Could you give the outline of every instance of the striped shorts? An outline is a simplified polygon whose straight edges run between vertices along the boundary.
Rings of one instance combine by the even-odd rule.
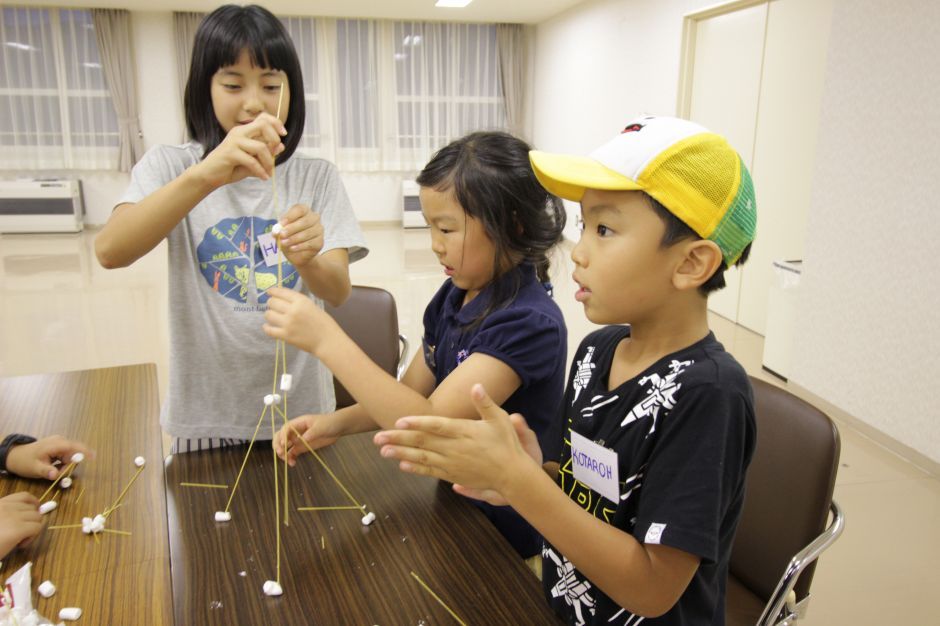
[[[231,446],[247,444],[250,440],[245,439],[225,438],[197,438],[193,439],[179,438],[173,438],[170,451],[170,454],[177,454],[193,452],[204,451]],[[255,444],[270,445],[270,440],[256,440]]]

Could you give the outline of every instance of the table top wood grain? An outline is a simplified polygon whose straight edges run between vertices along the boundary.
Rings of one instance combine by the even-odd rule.
[[[61,607],[76,606],[83,609],[82,624],[169,624],[173,620],[161,437],[158,420],[158,397],[155,365],[151,364],[7,378],[0,379],[0,429],[4,433],[19,432],[41,437],[56,434],[83,441],[95,451],[95,456],[78,466],[71,489],[54,488],[50,494],[60,505],[46,517],[48,526],[80,524],[82,516],[93,516],[113,504],[137,471],[133,458],[143,455],[149,463],[127,491],[122,505],[109,516],[107,528],[132,533],[128,535],[105,533],[95,537],[83,534],[80,528],[48,529],[28,547],[14,551],[4,562],[0,575],[3,580],[27,561],[32,561],[33,588],[48,578],[58,587],[57,593],[47,600],[35,593],[33,601],[40,614],[55,620]],[[39,497],[49,485],[47,481],[0,478],[0,495],[26,490]]]
[[[360,624],[407,625],[460,623],[412,576],[412,571],[466,624],[558,624],[543,597],[540,582],[479,510],[439,481],[402,474],[396,464],[380,457],[368,434],[346,437],[319,452],[323,460],[351,494],[377,516],[372,526],[363,526],[359,510],[301,511],[297,507],[350,506],[350,499],[311,454],[303,455],[289,473],[289,525],[281,524],[280,582],[285,595],[267,598],[262,591],[264,581],[277,579],[276,522],[273,457],[270,442],[258,442],[251,452],[231,505],[232,521],[225,523],[214,522],[214,512],[225,508],[229,490],[181,486],[182,482],[233,485],[248,446],[176,455],[167,460],[167,488],[176,624]],[[280,464],[278,501],[283,508],[283,468]]]

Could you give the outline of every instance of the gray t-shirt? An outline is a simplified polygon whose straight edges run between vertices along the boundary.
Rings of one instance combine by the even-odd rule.
[[[277,266],[266,266],[256,236],[271,230],[278,216],[295,204],[305,204],[319,214],[325,230],[323,252],[338,248],[348,248],[350,262],[364,257],[368,251],[338,173],[330,162],[296,154],[276,168],[277,208],[273,206],[272,182],[250,177],[217,189],[196,206],[168,235],[170,352],[170,381],[161,413],[161,425],[168,434],[182,438],[251,438],[265,406],[262,398],[272,392],[276,342],[262,332],[263,316],[268,298],[266,291],[277,283]],[[287,346],[285,371],[294,377],[287,404],[288,416],[333,411],[335,403],[331,373],[314,356]],[[153,146],[133,168],[130,186],[118,203],[136,203],[153,193],[199,161],[203,149],[196,143],[179,146]],[[308,295],[322,308],[323,302],[309,291],[293,266],[282,257],[282,284]],[[270,439],[270,420],[267,414],[257,437]]]

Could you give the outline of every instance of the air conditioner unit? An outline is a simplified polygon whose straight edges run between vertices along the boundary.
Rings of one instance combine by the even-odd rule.
[[[427,228],[428,226],[423,216],[419,199],[419,187],[416,182],[408,180],[402,181],[402,222],[403,228]]]
[[[0,181],[0,233],[73,232],[81,232],[84,209],[81,184],[79,180],[50,179]]]

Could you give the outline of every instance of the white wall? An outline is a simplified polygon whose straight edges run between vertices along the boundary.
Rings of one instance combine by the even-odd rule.
[[[675,115],[683,15],[715,4],[714,0],[597,0],[580,5],[537,26],[536,33],[533,139],[536,149],[585,154],[618,133],[630,119],[643,113]],[[566,236],[576,240],[577,207],[566,201],[569,211]]]
[[[937,206],[940,195],[940,116],[936,113],[940,95],[940,43],[934,31],[940,20],[940,4],[918,0],[837,0],[833,17],[827,73],[818,139],[816,166],[806,241],[804,269],[797,308],[797,334],[791,380],[934,461],[940,463],[940,327],[940,265],[936,260],[940,231]]]

